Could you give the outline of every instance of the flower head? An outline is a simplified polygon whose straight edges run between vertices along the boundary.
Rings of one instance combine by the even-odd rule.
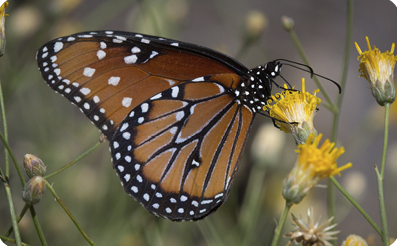
[[[255,40],[259,38],[266,28],[267,28],[268,22],[265,15],[261,12],[256,10],[249,12],[249,13],[246,18],[245,23],[246,21],[246,31],[249,39]]]
[[[369,82],[371,89],[373,95],[377,101],[379,105],[384,106],[385,103],[393,103],[396,97],[396,93],[393,80],[394,74],[394,69],[397,58],[393,53],[394,53],[395,44],[393,43],[390,50],[383,53],[381,53],[379,49],[374,46],[374,49],[371,49],[370,43],[368,37],[366,37],[368,51],[362,52],[360,48],[356,42],[355,43],[357,49],[360,55],[357,59],[361,59],[359,67],[360,76],[365,78]]]
[[[5,9],[8,5],[8,3],[6,0],[0,7],[0,55],[1,57],[4,53],[6,43],[5,32],[5,16],[7,16],[7,14],[5,14]]]
[[[312,187],[322,180],[335,175],[336,174],[340,175],[340,172],[352,166],[353,164],[349,163],[341,167],[337,167],[336,159],[344,153],[344,148],[334,148],[335,143],[331,143],[328,139],[323,143],[321,147],[318,147],[320,141],[322,137],[321,133],[315,138],[313,133],[308,138],[305,144],[298,145],[298,151],[299,155],[295,165],[283,182],[282,194],[289,205],[299,203],[307,194]]]
[[[297,144],[305,143],[308,136],[312,133],[318,134],[313,125],[313,119],[315,115],[317,107],[321,101],[315,94],[320,90],[314,90],[313,95],[305,91],[305,86],[304,79],[302,79],[302,92],[298,91],[293,88],[293,90],[287,89],[282,92],[270,98],[264,108],[268,110],[270,116],[276,119],[275,124],[281,130],[287,133],[291,132]]]
[[[311,207],[308,211],[308,221],[306,222],[301,219],[296,218],[292,213],[292,218],[295,223],[294,225],[297,230],[294,232],[289,232],[284,236],[290,237],[290,242],[286,245],[290,245],[293,240],[296,243],[302,243],[303,246],[332,246],[332,244],[327,241],[337,239],[333,236],[340,232],[331,230],[337,225],[335,224],[330,225],[333,219],[333,216],[328,220],[322,224],[320,224],[320,219],[315,223],[313,223],[313,210]]]
[[[347,238],[342,244],[342,246],[368,246],[367,242],[362,238],[359,236],[352,234],[347,237]]]
[[[33,205],[38,203],[41,199],[46,187],[44,178],[40,176],[33,176],[26,184],[23,190],[23,192],[22,196],[24,201],[29,204]]]
[[[24,157],[24,161],[23,162],[25,170],[29,178],[31,178],[34,176],[44,176],[44,175],[46,171],[46,167],[40,158],[30,154],[26,154]]]

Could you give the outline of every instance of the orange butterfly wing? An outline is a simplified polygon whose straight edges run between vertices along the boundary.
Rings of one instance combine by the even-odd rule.
[[[108,31],[81,33],[51,41],[40,48],[37,54],[38,65],[43,77],[52,89],[60,93],[79,107],[84,114],[106,135],[110,142],[113,165],[126,191],[152,213],[174,220],[196,220],[204,217],[214,211],[227,199],[243,149],[255,112],[240,101],[235,89],[248,81],[248,69],[236,61],[220,53],[203,47],[177,41],[139,34]]]

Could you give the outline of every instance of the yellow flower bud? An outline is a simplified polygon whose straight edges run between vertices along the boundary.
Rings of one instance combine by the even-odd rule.
[[[369,82],[372,93],[379,105],[383,106],[387,103],[393,103],[396,98],[396,92],[394,84],[394,69],[397,58],[393,53],[394,53],[395,44],[393,42],[390,52],[388,51],[381,53],[379,49],[374,46],[374,49],[371,49],[370,43],[368,37],[366,37],[368,51],[362,52],[360,48],[357,43],[355,43],[357,50],[360,55],[357,59],[361,59],[359,66],[360,77],[363,77]]]

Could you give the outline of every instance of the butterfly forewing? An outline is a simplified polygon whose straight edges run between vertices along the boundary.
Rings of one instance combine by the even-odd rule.
[[[219,83],[201,81],[199,82],[189,81],[173,87],[154,96],[135,108],[123,122],[110,143],[114,166],[126,191],[150,211],[158,215],[174,220],[196,220],[206,216],[218,208],[227,197],[249,128],[253,117],[249,110],[234,100],[227,88]]]
[[[136,34],[108,31],[81,33],[57,39],[47,43],[40,48],[37,55],[38,64],[43,77],[52,88],[63,95],[79,107],[91,120],[109,139],[129,112],[148,98],[148,95],[152,96],[184,81],[202,76],[221,73],[233,74],[234,66],[243,66],[239,64],[230,62],[233,66],[227,67],[205,55],[193,50],[194,45],[181,42]],[[217,52],[198,46],[196,46],[212,56],[220,56]],[[179,51],[185,46],[185,52]]]

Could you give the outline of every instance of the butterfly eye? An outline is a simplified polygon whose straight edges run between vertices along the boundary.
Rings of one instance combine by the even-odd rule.
[[[64,96],[81,110],[109,140],[113,166],[122,183],[124,190],[153,214],[173,220],[198,220],[212,213],[225,202],[229,194],[254,115],[260,111],[271,94],[273,74],[279,75],[279,66],[275,72],[260,67],[250,70],[232,58],[210,49],[192,44],[141,34],[111,31],[99,31],[74,34],[51,41],[42,46],[37,53],[37,60],[40,71],[44,79],[51,88]]]

